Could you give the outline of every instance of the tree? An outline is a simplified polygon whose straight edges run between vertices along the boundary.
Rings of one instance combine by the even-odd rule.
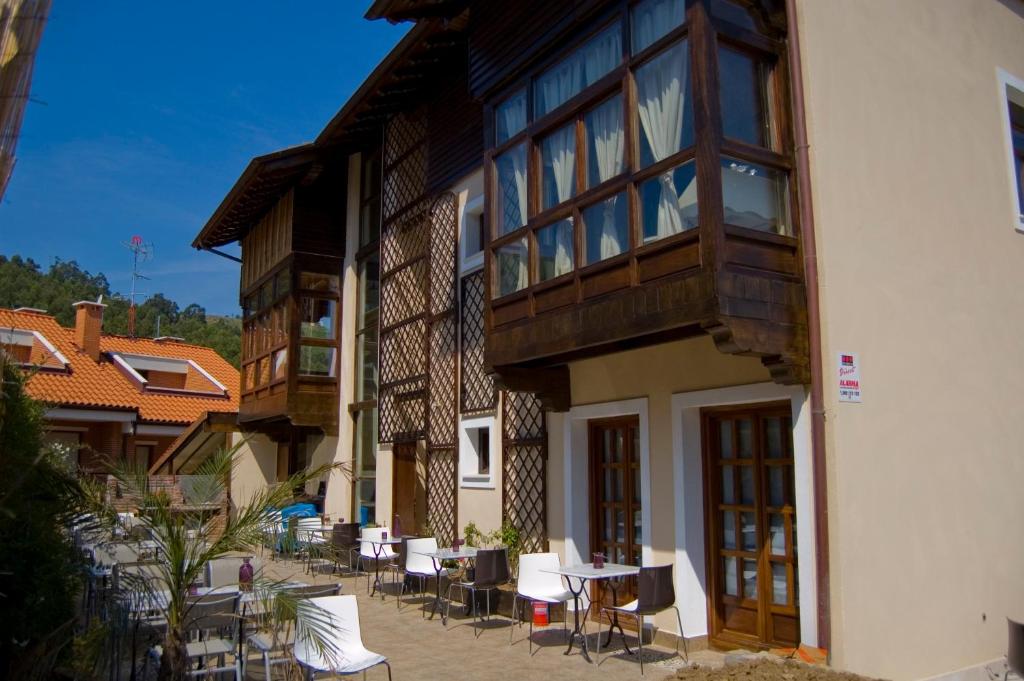
[[[158,586],[144,580],[133,580],[130,587],[144,594],[160,611],[167,624],[163,639],[158,681],[182,681],[187,678],[188,665],[185,624],[193,602],[189,597],[190,585],[201,581],[207,563],[237,551],[252,551],[260,545],[271,522],[271,509],[282,507],[292,501],[292,489],[304,487],[307,482],[320,479],[337,466],[327,465],[295,474],[284,483],[263,490],[225,521],[223,531],[218,535],[212,512],[203,508],[213,508],[226,490],[243,440],[233,447],[221,450],[202,463],[196,471],[186,510],[173,508],[169,495],[162,491],[151,491],[146,470],[121,462],[109,462],[110,469],[122,487],[124,495],[137,500],[141,524],[155,540],[161,556],[156,568],[162,584]],[[278,584],[263,582],[261,586],[279,606],[282,601],[291,613],[310,606],[288,601],[289,593]],[[111,528],[117,523],[116,509],[101,499],[94,497],[93,513]],[[318,648],[324,650],[327,645],[325,627],[315,625],[306,631]],[[165,590],[170,594],[166,599],[155,597],[156,590]]]
[[[42,415],[43,407],[25,394],[23,373],[0,354],[0,373],[2,377],[0,396],[0,558],[0,600],[4,615],[0,620],[0,678],[45,678],[63,649],[71,640],[75,616],[75,596],[79,586],[80,562],[73,547],[60,529],[70,510],[80,506],[76,478],[68,462],[67,452],[44,445]]]

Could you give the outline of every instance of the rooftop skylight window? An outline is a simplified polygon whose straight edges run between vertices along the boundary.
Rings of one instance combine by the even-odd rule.
[[[152,392],[199,394],[214,396],[226,396],[228,389],[194,360],[123,353],[110,353],[115,364],[130,378],[140,385],[144,390]]]
[[[68,371],[68,361],[64,355],[58,351],[46,337],[37,331],[11,328],[2,328],[0,332],[0,350],[15,362],[23,366],[54,371]]]

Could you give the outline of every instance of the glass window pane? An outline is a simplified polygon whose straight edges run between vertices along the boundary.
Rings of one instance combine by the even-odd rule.
[[[622,173],[624,168],[625,137],[623,119],[623,103],[621,95],[617,95],[585,114],[585,126],[588,150],[588,187],[594,187]]]
[[[774,465],[767,467],[769,487],[768,492],[769,501],[768,505],[772,507],[779,508],[786,504],[785,483],[787,467]]]
[[[526,90],[521,90],[497,106],[495,112],[496,145],[499,145],[510,139],[524,129],[527,121],[526,102]]]
[[[279,298],[290,291],[290,285],[291,271],[286,268],[277,273],[276,278],[276,297]]]
[[[784,516],[777,514],[769,514],[769,545],[772,554],[782,556],[786,555],[785,523]]]
[[[698,204],[696,170],[695,163],[691,160],[658,176],[650,178],[640,185],[639,192],[643,245],[696,227],[698,223]]]
[[[375,478],[360,479],[357,489],[358,493],[357,507],[358,506],[360,515],[358,521],[363,524],[373,523],[376,521],[375,508],[375,499],[376,483]]]
[[[756,561],[750,560],[743,560],[743,573],[744,597],[748,599],[756,599],[758,591],[757,588],[757,565]]]
[[[621,193],[582,210],[582,217],[585,227],[585,243],[586,265],[621,254],[629,249],[628,219],[626,194]]]
[[[735,513],[730,511],[724,511],[722,514],[722,548],[728,550],[736,550],[736,528]]]
[[[526,142],[514,147],[495,159],[499,207],[497,231],[498,236],[511,232],[526,224],[527,216],[527,161]]]
[[[690,90],[688,45],[685,40],[669,48],[636,70],[637,102],[641,144],[641,168],[660,161],[693,144],[693,117]]]
[[[322,292],[338,292],[339,288],[339,278],[334,275],[323,274],[319,273],[301,272],[300,277],[299,288],[301,289]]]
[[[734,457],[733,432],[733,422],[730,420],[722,420],[720,423],[720,442],[721,458],[728,459]]]
[[[749,30],[754,31],[758,30],[756,23],[750,12],[750,10],[735,3],[730,0],[711,0],[710,10],[713,17],[723,20]]]
[[[363,474],[376,472],[377,436],[376,419],[377,409],[369,409],[358,412],[359,423],[356,432],[356,450],[358,459],[357,466],[358,471]]]
[[[786,457],[782,436],[782,417],[766,417],[764,421],[766,452],[766,458],[773,459]]]
[[[646,0],[633,6],[631,19],[632,53],[637,54],[680,25],[685,21],[685,0]]]
[[[741,522],[742,544],[744,551],[755,551],[757,547],[756,526],[755,515],[752,513],[741,513]]]
[[[571,219],[566,219],[537,230],[536,234],[538,251],[539,275],[539,281],[544,281],[571,272],[574,268],[573,228]]]
[[[361,401],[375,398],[377,393],[378,373],[378,365],[377,330],[376,325],[368,328],[357,336],[357,353],[356,400]]]
[[[330,339],[335,337],[334,321],[336,304],[333,300],[305,297],[301,299],[302,318],[300,322],[300,335],[304,338]]]
[[[359,268],[359,283],[358,294],[359,302],[357,308],[357,328],[361,329],[370,324],[376,326],[377,322],[376,312],[379,307],[379,257],[375,255],[360,263]]]
[[[735,504],[734,471],[734,466],[722,466],[722,504]]]
[[[551,134],[541,142],[542,180],[542,210],[550,208],[567,200],[576,194],[576,175],[575,171],[576,145],[576,128],[574,123],[566,126]]]
[[[723,557],[724,588],[726,595],[734,596],[738,596],[737,579],[737,558],[733,557]]]
[[[529,285],[528,266],[528,253],[527,240],[523,238],[498,248],[495,252],[496,268],[495,297],[503,296],[524,289]]]
[[[740,478],[740,503],[749,506],[754,504],[755,495],[754,490],[754,473],[753,466],[749,465],[739,466]]]
[[[360,217],[360,246],[364,246],[378,239],[380,226],[381,214],[381,206],[379,198],[370,201],[362,206]]]
[[[788,602],[788,586],[785,563],[772,562],[771,566],[772,570],[772,603],[779,605],[786,605]]]
[[[560,62],[546,71],[537,78],[534,85],[534,116],[539,117],[553,110],[618,66],[622,59],[621,26],[618,22],[603,31]]]
[[[754,164],[724,157],[721,159],[722,171],[722,186],[725,222],[731,225],[778,234],[791,235],[789,208],[788,179],[786,173]]]
[[[306,376],[315,376],[334,377],[336,373],[335,348],[303,345],[300,347],[299,368],[299,374]]]
[[[287,378],[287,357],[288,353],[287,348],[285,348],[272,354],[272,380],[277,380]]]
[[[766,71],[765,65],[747,54],[722,46],[719,50],[719,84],[723,131],[724,136],[746,142],[756,146],[767,146],[768,134],[767,106],[765,97]]]
[[[362,191],[361,198],[365,200],[380,195],[381,169],[381,155],[379,149],[377,151],[364,156],[362,170]]]
[[[737,420],[738,446],[738,458],[745,459],[749,459],[753,457],[753,425],[751,419],[747,418]]]
[[[270,279],[260,287],[260,309],[263,309],[273,303],[274,299],[274,280]]]

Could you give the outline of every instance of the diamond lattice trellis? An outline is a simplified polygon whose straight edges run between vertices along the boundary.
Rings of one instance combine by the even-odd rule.
[[[484,274],[482,270],[462,278],[461,343],[460,393],[461,397],[460,409],[464,413],[476,413],[493,410],[496,406],[497,394],[493,379],[484,371],[484,307],[485,297]]]
[[[546,509],[546,475],[547,441],[544,412],[538,399],[531,393],[502,391],[503,448],[503,517],[520,531],[524,551],[545,551],[547,546]]]
[[[546,460],[544,444],[522,446],[513,444],[505,444],[503,460],[503,517],[519,530],[523,552],[541,552],[547,550],[545,495]]]
[[[438,448],[427,451],[427,519],[440,545],[450,545],[456,534],[457,504],[457,450],[453,448]]]

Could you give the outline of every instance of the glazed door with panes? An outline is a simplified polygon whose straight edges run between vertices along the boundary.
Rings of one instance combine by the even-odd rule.
[[[642,544],[641,503],[639,456],[639,422],[636,416],[591,421],[589,425],[591,501],[591,551],[603,553],[609,563],[640,565]],[[617,586],[615,595],[604,580],[591,581],[592,613],[595,617],[600,609],[598,603],[613,604],[613,595],[621,605],[636,598],[636,578],[628,578]],[[588,562],[592,559],[588,556],[584,559]]]
[[[796,521],[794,493],[792,431],[789,405],[785,404],[704,411],[705,474],[707,511],[709,598],[709,625],[712,643],[725,646],[738,645],[764,647],[797,645],[799,638],[799,613],[797,571]]]

